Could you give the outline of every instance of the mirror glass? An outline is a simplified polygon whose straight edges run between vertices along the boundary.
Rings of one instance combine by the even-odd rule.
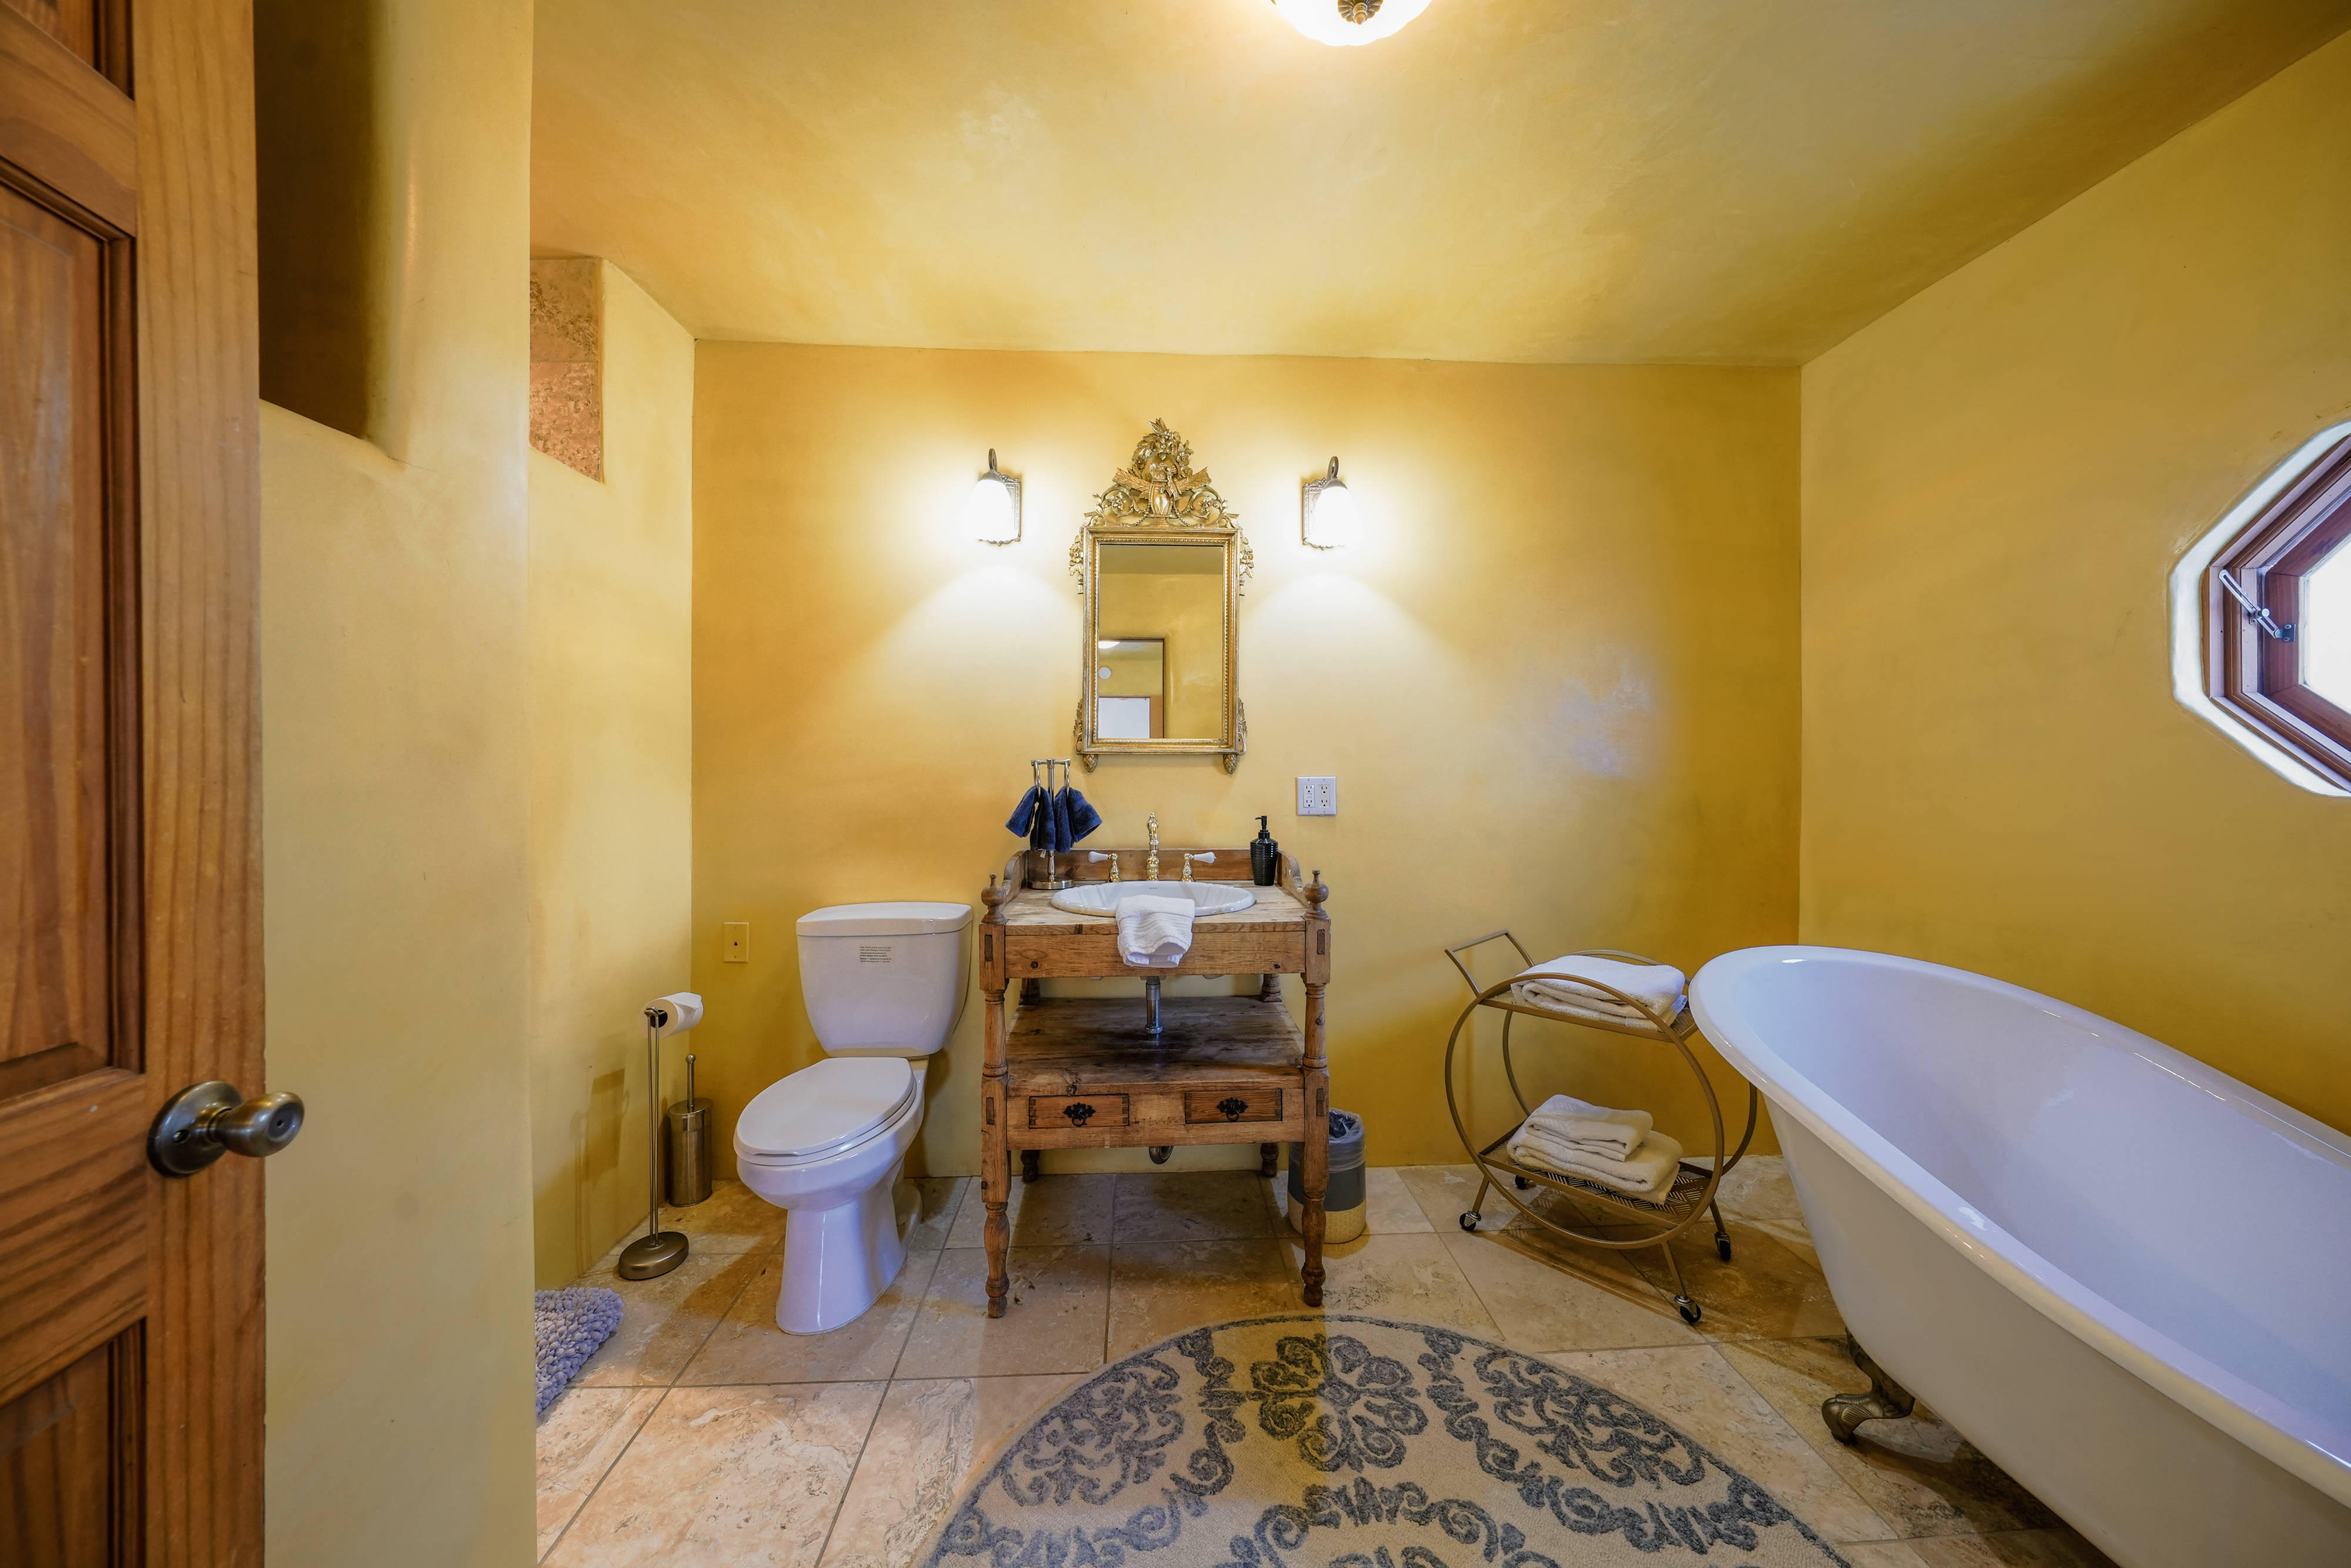
[[[1096,735],[1099,739],[1219,739],[1225,731],[1226,545],[1103,543],[1099,546],[1096,640]]]

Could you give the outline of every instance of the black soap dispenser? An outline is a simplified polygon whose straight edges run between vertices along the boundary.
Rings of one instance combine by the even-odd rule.
[[[1278,843],[1270,835],[1267,826],[1268,817],[1261,814],[1259,818],[1260,825],[1259,833],[1249,845],[1253,883],[1259,886],[1275,886],[1277,874]]]

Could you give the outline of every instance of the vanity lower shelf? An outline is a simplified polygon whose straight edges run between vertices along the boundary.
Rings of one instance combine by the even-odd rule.
[[[1299,1141],[1307,1119],[1302,1034],[1278,997],[1169,998],[1162,1004],[1162,1034],[1148,1035],[1141,998],[1044,998],[1021,1004],[1008,1040],[1004,1141],[1008,1148],[1026,1150]]]

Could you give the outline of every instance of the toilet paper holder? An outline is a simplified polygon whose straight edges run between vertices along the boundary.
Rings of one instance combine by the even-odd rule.
[[[654,998],[643,1009],[647,1030],[649,1160],[649,1214],[645,1234],[623,1249],[615,1269],[622,1279],[641,1280],[657,1277],[676,1269],[688,1255],[688,1239],[684,1232],[661,1230],[660,1216],[664,1166],[662,1142],[664,1113],[661,1096],[660,1042],[664,1036],[686,1032],[702,1021],[704,1002],[697,993],[680,992]]]

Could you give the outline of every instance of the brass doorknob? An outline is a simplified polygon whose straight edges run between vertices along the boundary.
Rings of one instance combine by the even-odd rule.
[[[256,1158],[275,1154],[293,1142],[304,1124],[304,1105],[299,1097],[287,1092],[246,1101],[235,1085],[211,1080],[182,1091],[162,1110],[152,1127],[147,1145],[152,1165],[165,1176],[190,1176],[209,1166],[225,1154],[233,1153]]]

